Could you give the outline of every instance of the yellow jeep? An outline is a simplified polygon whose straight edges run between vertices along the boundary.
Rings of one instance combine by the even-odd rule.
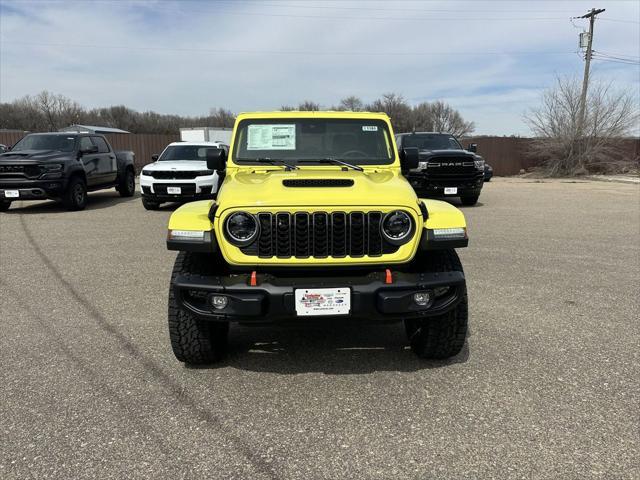
[[[208,169],[218,171],[223,179],[217,199],[189,203],[176,210],[169,219],[167,248],[180,251],[176,259],[169,292],[168,315],[171,344],[178,360],[192,364],[209,363],[221,359],[226,349],[229,322],[254,323],[316,319],[328,316],[370,322],[404,321],[412,350],[422,358],[446,358],[458,354],[463,346],[467,329],[467,297],[464,273],[454,248],[468,246],[465,218],[459,210],[443,201],[419,199],[401,172],[417,167],[418,151],[409,147],[398,153],[389,117],[385,114],[357,112],[294,112],[242,113],[236,120],[228,159],[222,149],[211,149],[207,154]]]

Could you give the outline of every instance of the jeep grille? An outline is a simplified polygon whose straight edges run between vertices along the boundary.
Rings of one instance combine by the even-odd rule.
[[[252,245],[240,249],[244,254],[264,258],[289,258],[294,257],[301,258],[350,257],[379,256],[397,251],[398,247],[385,243],[380,232],[380,224],[383,215],[380,211],[366,212],[317,212],[275,213],[259,213],[257,217],[260,225],[260,235]]]

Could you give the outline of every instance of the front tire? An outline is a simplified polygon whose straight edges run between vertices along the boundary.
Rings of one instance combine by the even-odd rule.
[[[87,199],[87,189],[85,181],[79,177],[72,177],[63,196],[63,203],[68,210],[77,211],[82,210],[86,207]]]
[[[5,211],[9,210],[10,207],[12,202],[10,201],[3,201],[1,202],[0,203],[0,211],[4,212]]]
[[[442,315],[431,317],[405,320],[405,328],[412,350],[418,357],[428,359],[445,359],[457,355],[463,348],[467,334],[468,318],[468,305],[467,294],[465,285],[460,301],[454,309]],[[434,272],[463,271],[459,258],[454,250],[432,251],[424,261],[429,265],[429,270]]]
[[[133,171],[128,168],[125,172],[122,179],[120,181],[117,189],[121,197],[130,197],[134,196],[135,192],[135,176]]]
[[[191,313],[183,310],[179,307],[172,288],[170,285],[168,305],[168,320],[171,345],[175,356],[179,361],[189,364],[197,365],[214,363],[220,361],[224,356],[226,352],[229,324],[225,322],[220,322],[201,320]],[[204,274],[211,272],[215,261],[211,255],[188,252],[179,252],[174,265],[171,280],[171,286],[178,275]]]
[[[143,198],[142,201],[143,207],[147,210],[158,210],[160,205],[158,202],[154,202]]]
[[[475,205],[478,201],[479,197],[479,193],[478,195],[466,196],[461,197],[461,203],[466,206],[471,206]]]

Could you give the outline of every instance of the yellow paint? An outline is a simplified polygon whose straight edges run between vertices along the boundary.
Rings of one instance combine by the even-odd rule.
[[[217,200],[218,205],[214,224],[209,221],[208,214],[212,201],[201,201],[185,204],[172,214],[169,224],[169,229],[192,230],[214,230],[217,241],[225,260],[231,265],[265,265],[326,266],[378,264],[383,265],[405,263],[411,260],[416,253],[423,228],[441,228],[466,227],[464,216],[461,211],[446,202],[434,200],[423,200],[429,212],[429,217],[425,225],[419,206],[419,200],[411,186],[402,175],[393,132],[389,119],[385,114],[358,112],[260,112],[240,114],[236,121],[236,128],[240,121],[250,119],[336,118],[382,120],[388,125],[394,161],[387,165],[363,166],[364,172],[352,170],[343,171],[338,165],[306,165],[297,170],[287,171],[282,166],[262,165],[242,165],[234,163],[232,157],[227,160],[227,173]],[[260,258],[246,255],[225,240],[222,230],[226,217],[235,211],[243,210],[251,213],[268,212],[290,212],[379,211],[386,212],[398,209],[405,210],[414,218],[417,233],[410,242],[402,246],[394,253],[376,257],[344,258]],[[292,188],[283,186],[283,179],[317,179],[351,179],[354,183],[353,187],[321,188]],[[235,132],[230,151],[234,151]]]

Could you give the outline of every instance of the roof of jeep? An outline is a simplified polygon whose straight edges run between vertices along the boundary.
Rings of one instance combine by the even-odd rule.
[[[237,118],[239,119],[250,118],[303,118],[315,117],[320,118],[373,118],[388,119],[388,114],[380,112],[328,111],[258,111],[256,112],[244,112],[239,114]]]

